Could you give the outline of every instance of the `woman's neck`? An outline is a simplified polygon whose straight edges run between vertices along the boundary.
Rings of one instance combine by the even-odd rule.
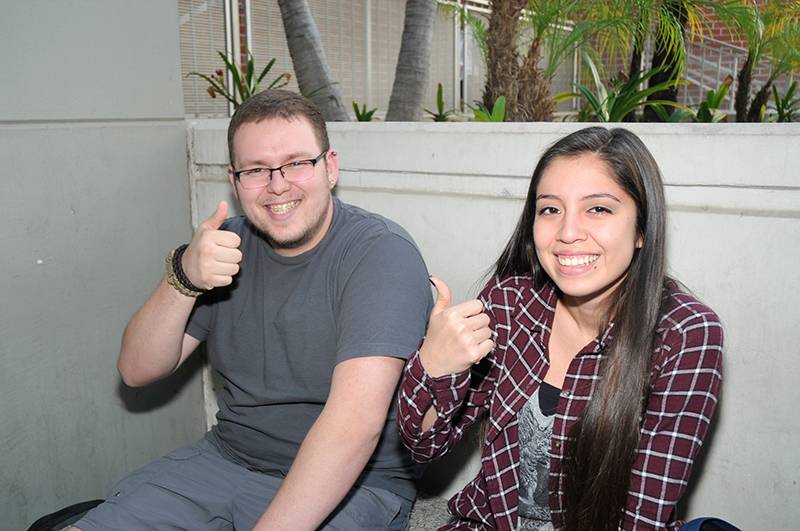
[[[601,300],[591,299],[587,300],[563,295],[559,298],[558,302],[580,332],[583,337],[588,337],[595,338],[601,333],[602,329],[607,322],[607,316],[611,305],[610,296]]]

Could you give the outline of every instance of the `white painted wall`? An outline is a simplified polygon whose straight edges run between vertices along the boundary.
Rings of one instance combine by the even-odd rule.
[[[41,516],[77,502],[104,497],[120,477],[156,457],[201,436],[205,432],[198,358],[160,385],[135,390],[122,386],[115,366],[124,324],[152,291],[163,274],[165,253],[191,234],[186,154],[186,137],[180,81],[177,3],[152,0],[133,2],[122,0],[80,1],[18,0],[1,2],[0,31],[0,172],[0,214],[0,422],[0,530],[23,530]]]
[[[696,473],[682,516],[717,515],[730,520],[743,529],[776,530],[793,529],[800,520],[800,455],[795,448],[800,432],[800,418],[793,409],[800,400],[799,326],[800,276],[797,272],[800,236],[800,125],[752,124],[702,125],[628,124],[652,150],[664,173],[669,205],[669,270],[719,313],[727,330],[723,399]],[[449,281],[457,301],[476,294],[482,278],[510,234],[520,212],[531,172],[543,149],[559,137],[587,124],[464,124],[329,124],[332,146],[339,152],[342,170],[337,194],[344,200],[385,215],[401,223],[416,239],[431,272]],[[206,218],[221,197],[231,199],[226,178],[225,120],[192,122],[189,129],[194,220]],[[429,470],[426,480],[430,488],[449,495],[473,477],[478,459],[468,444],[460,454]]]

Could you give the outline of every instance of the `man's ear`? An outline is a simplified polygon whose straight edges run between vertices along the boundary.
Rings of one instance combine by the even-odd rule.
[[[339,173],[339,169],[338,156],[337,152],[330,148],[325,158],[326,162],[326,167],[327,177],[329,184],[329,189],[333,189],[338,181]]]
[[[237,186],[236,187],[235,177],[233,173],[234,171],[232,166],[228,165],[227,172],[228,170],[228,179],[230,184],[232,188],[233,194],[237,201],[239,200]]]

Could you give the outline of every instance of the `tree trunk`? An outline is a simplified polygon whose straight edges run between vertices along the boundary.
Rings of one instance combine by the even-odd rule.
[[[747,122],[761,122],[761,108],[766,104],[769,99],[772,82],[766,82],[755,95],[751,103],[750,108],[747,114]]]
[[[771,95],[771,88],[776,78],[775,71],[772,72],[767,80],[754,96],[747,114],[746,121],[749,122],[761,122],[761,109],[768,101]]]
[[[541,41],[537,40],[532,41],[521,68],[518,73],[516,82],[517,88],[517,104],[515,110],[515,114],[509,117],[507,112],[507,121],[551,121],[555,110],[554,102],[550,95],[550,81],[543,74],[538,65],[541,58]]]
[[[350,119],[344,106],[338,86],[334,82],[323,49],[320,36],[310,11],[307,0],[278,0],[287,41],[300,92],[309,97],[320,109],[326,121],[346,121]]]
[[[662,31],[657,31],[651,68],[665,67],[664,69],[650,78],[647,86],[651,87],[674,78],[678,67],[679,56],[669,51],[664,40],[658,37]],[[685,29],[688,18],[687,8],[683,0],[665,0],[664,6],[678,21],[681,27],[682,40],[685,40]],[[678,86],[657,92],[647,97],[648,101],[663,100],[677,102]],[[648,105],[644,110],[644,121],[649,122],[661,121],[658,114]],[[670,115],[675,109],[671,107],[665,107],[665,111]]]
[[[491,11],[487,35],[488,61],[488,69],[486,82],[483,95],[483,103],[490,110],[499,96],[506,96],[506,121],[513,121],[517,119],[517,80],[520,67],[517,51],[519,27],[519,19],[523,9],[527,4],[527,0],[492,0],[491,5]]]
[[[741,68],[737,75],[737,85],[734,104],[737,122],[746,122],[747,120],[750,96],[750,89],[752,81],[752,74],[754,58],[753,53],[749,52],[745,62]]]
[[[628,79],[633,79],[641,74],[642,46],[643,36],[637,35],[634,39],[628,73]]]
[[[400,51],[398,58],[393,86],[385,121],[417,121],[421,118],[424,95],[430,71],[433,30],[436,17],[436,0],[406,0],[404,27]]]
[[[645,38],[644,29],[640,23],[636,32],[634,39],[628,73],[628,79],[633,79],[637,77],[641,74],[641,65],[643,49],[643,43]],[[634,122],[636,117],[635,112],[631,112],[623,117],[623,122]],[[641,22],[641,15],[638,16]]]

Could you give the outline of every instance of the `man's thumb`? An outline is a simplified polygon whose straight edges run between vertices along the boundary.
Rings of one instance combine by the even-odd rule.
[[[218,229],[227,218],[228,212],[228,205],[226,201],[220,201],[215,211],[203,224],[205,228],[214,230]]]
[[[431,315],[436,315],[450,306],[451,302],[451,291],[447,284],[442,280],[437,277],[431,276],[430,280],[436,288],[438,294],[437,299],[431,312]]]

